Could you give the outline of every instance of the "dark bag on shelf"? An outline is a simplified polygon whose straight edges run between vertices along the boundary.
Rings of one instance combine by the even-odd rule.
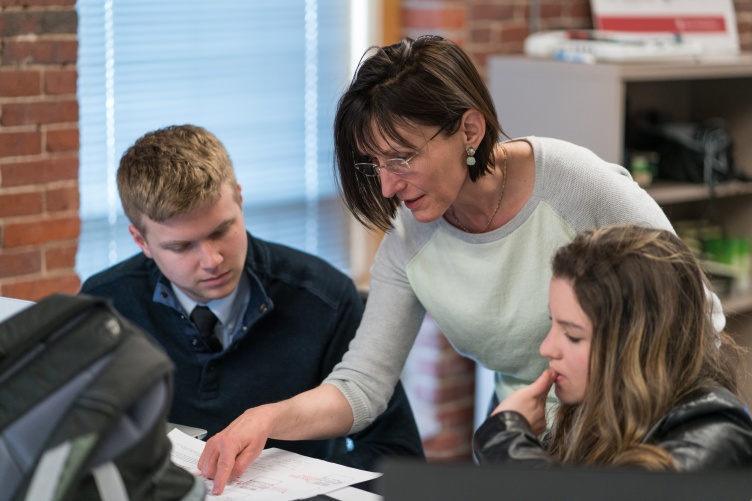
[[[171,444],[166,435],[166,421],[172,397],[172,364],[162,350],[137,327],[119,315],[105,300],[84,296],[53,295],[24,310],[0,324],[0,501],[41,500],[71,501],[90,500],[202,500],[206,496],[201,481],[173,463],[170,458]]]
[[[670,122],[651,116],[639,123],[636,135],[636,142],[640,149],[656,151],[659,156],[657,177],[661,179],[712,185],[718,182],[734,179],[733,158],[733,141],[726,129],[724,121],[720,119],[711,119],[701,123]]]

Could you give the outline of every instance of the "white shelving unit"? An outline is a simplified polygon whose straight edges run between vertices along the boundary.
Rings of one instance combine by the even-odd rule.
[[[661,206],[707,200],[711,194],[710,188],[702,184],[679,183],[663,182],[657,179],[648,190],[651,195],[657,202]],[[719,198],[726,198],[736,196],[752,195],[752,183],[746,182],[733,181],[720,184],[715,187],[715,196]]]
[[[709,186],[701,184],[677,183],[658,181],[646,191],[664,208],[671,220],[699,218],[707,209],[711,193]],[[717,185],[714,190],[715,204],[718,216],[723,222],[730,234],[752,236],[752,182],[731,181]],[[721,296],[724,308],[728,316],[748,316],[752,319],[752,289],[743,292]],[[744,320],[747,325],[743,330],[752,344],[752,321],[743,319],[736,320]]]
[[[719,116],[726,119],[735,142],[737,159],[746,159],[752,164],[752,84],[752,54],[744,55],[633,64],[579,64],[517,56],[498,56],[489,58],[489,84],[501,123],[507,133],[513,137],[532,135],[556,137],[586,146],[608,161],[623,164],[624,132],[627,115],[653,108],[669,113],[677,120],[693,120]]]
[[[689,58],[646,63],[598,64],[580,64],[515,56],[498,56],[489,58],[489,85],[502,126],[511,138],[531,135],[560,138],[587,147],[609,162],[624,164],[625,130],[629,119],[644,111],[658,110],[677,121],[701,121],[714,117],[724,118],[734,141],[734,168],[752,178],[752,54],[708,58]],[[713,209],[729,235],[752,235],[752,183],[734,181],[718,185],[715,190]],[[648,191],[673,221],[699,217],[707,212],[711,193],[706,185],[657,181]],[[728,316],[728,328],[744,344],[752,348],[752,291],[721,298]],[[748,402],[752,402],[752,378],[747,383]],[[748,361],[752,368],[752,353]]]

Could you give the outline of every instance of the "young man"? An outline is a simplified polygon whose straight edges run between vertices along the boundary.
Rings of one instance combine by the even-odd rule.
[[[88,279],[80,292],[110,298],[118,310],[158,340],[175,364],[175,392],[170,422],[207,429],[209,438],[229,425],[247,409],[282,400],[318,386],[346,352],[363,313],[363,303],[351,280],[319,258],[253,237],[244,227],[240,192],[229,156],[219,140],[203,128],[185,124],[148,132],[123,154],[117,174],[118,188],[132,237],[143,252]],[[403,390],[399,384],[385,414],[368,428],[345,439],[286,442],[268,440],[267,445],[358,468],[374,470],[376,460],[388,456],[424,457],[414,418]]]

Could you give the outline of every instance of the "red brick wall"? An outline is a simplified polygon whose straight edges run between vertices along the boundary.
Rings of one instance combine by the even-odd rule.
[[[433,320],[428,316],[423,324],[406,364],[402,379],[412,405],[423,438],[426,455],[433,460],[446,460],[469,459],[471,455],[470,443],[472,435],[472,425],[474,416],[475,364],[469,359],[459,356],[443,335]]]
[[[0,295],[35,300],[54,292],[77,292],[80,281],[73,270],[80,224],[78,213],[78,106],[76,97],[77,19],[74,0],[0,0]]]
[[[428,319],[422,330],[403,379],[412,404],[421,420],[430,423],[424,434],[424,445],[429,461],[466,461],[471,459],[470,442],[473,430],[474,394],[474,365],[456,353],[436,326]],[[424,34],[439,34],[462,45],[475,61],[482,74],[486,74],[486,60],[489,55],[522,53],[524,40],[530,31],[530,0],[402,0],[402,35],[414,37]],[[540,0],[538,29],[592,28],[590,0]],[[734,0],[741,48],[745,51],[752,51],[752,0]],[[485,404],[490,395],[482,397]]]
[[[741,51],[752,52],[752,0],[734,0],[734,2],[736,13],[737,27],[739,36]]]

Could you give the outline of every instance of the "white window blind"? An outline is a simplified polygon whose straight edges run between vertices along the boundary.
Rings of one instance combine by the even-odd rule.
[[[286,244],[320,256],[347,272],[348,263],[348,219],[338,199],[333,177],[332,126],[335,103],[349,80],[350,48],[350,2],[346,0],[221,0],[207,1],[109,0],[78,0],[79,29],[78,86],[80,113],[80,180],[82,230],[76,267],[82,279],[136,253],[117,194],[115,176],[120,156],[136,139],[148,131],[173,124],[193,123],[207,128],[219,137],[229,152],[243,191],[246,226],[255,236]]]

